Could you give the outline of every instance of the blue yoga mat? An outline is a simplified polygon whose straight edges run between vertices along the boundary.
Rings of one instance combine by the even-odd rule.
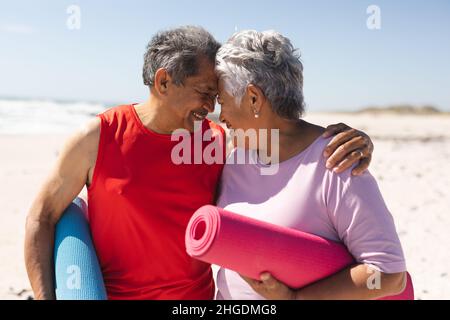
[[[65,211],[56,226],[55,236],[54,261],[56,296],[57,300],[106,300],[107,296],[100,267],[92,241],[88,222],[85,213],[87,209],[86,203],[80,198],[76,198],[72,203]]]

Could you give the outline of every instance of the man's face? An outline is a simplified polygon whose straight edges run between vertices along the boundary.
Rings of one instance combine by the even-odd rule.
[[[214,69],[214,64],[205,59],[199,59],[199,69],[197,75],[185,79],[184,84],[179,86],[172,85],[170,93],[167,98],[168,105],[178,119],[182,128],[186,129],[192,132],[194,129],[194,121],[203,121],[209,112],[213,112],[215,106],[217,91],[217,78]]]

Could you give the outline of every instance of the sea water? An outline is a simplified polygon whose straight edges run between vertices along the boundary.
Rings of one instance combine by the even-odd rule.
[[[69,133],[75,130],[99,113],[114,105],[108,105],[104,103],[82,102],[69,102],[46,99],[4,99],[0,98],[0,134],[46,134]]]
[[[0,134],[48,134],[69,133],[79,128],[98,114],[109,108],[119,105],[121,103],[111,103],[76,101],[61,101],[50,99],[20,99],[0,98]],[[216,105],[215,112],[207,117],[217,123],[220,110]]]

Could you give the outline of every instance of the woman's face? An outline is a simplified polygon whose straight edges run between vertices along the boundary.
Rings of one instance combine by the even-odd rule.
[[[255,113],[250,102],[251,98],[251,93],[246,92],[241,101],[240,106],[236,102],[235,97],[226,92],[223,79],[219,79],[218,86],[218,102],[221,106],[220,121],[226,124],[228,129],[233,129],[232,140],[235,147],[242,147],[246,149],[254,149],[258,148],[260,130],[263,129],[261,118],[255,118]]]
[[[251,108],[246,103],[246,95],[243,97],[240,105],[237,104],[235,97],[230,95],[225,89],[224,79],[219,79],[218,86],[218,102],[221,106],[220,121],[226,124],[227,128],[236,130],[237,129],[241,129],[246,130],[254,128],[254,113],[250,112]]]

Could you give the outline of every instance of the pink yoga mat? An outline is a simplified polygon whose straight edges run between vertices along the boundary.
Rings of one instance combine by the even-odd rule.
[[[261,272],[268,271],[275,277],[292,288],[300,288],[327,277],[355,263],[354,259],[343,244],[329,240],[297,230],[279,226],[233,213],[211,205],[206,205],[197,210],[190,220],[186,230],[185,241],[187,253],[192,257],[205,262],[218,265],[254,279],[259,279]],[[379,300],[414,300],[414,294],[411,277],[408,273],[406,288],[400,295],[385,297]]]

